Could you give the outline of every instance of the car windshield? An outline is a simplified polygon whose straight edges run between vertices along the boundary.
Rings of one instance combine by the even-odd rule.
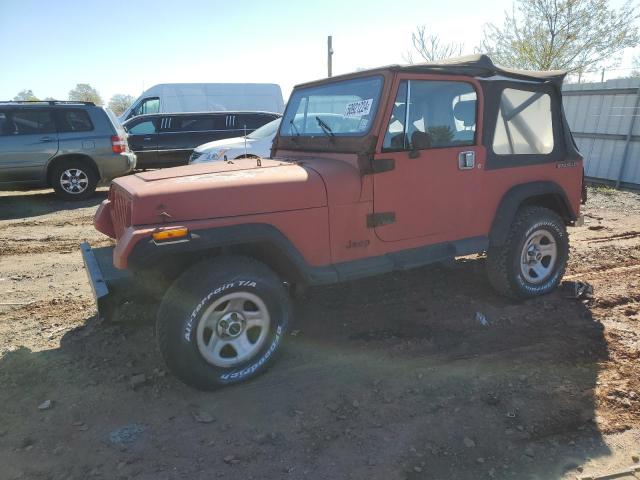
[[[281,136],[361,136],[366,134],[370,129],[377,111],[383,80],[382,76],[374,76],[336,82],[318,86],[296,89],[292,94],[283,117],[280,132]]]
[[[248,135],[247,134],[247,138],[252,139],[261,139],[268,138],[274,136],[280,124],[281,119],[279,118],[272,121],[260,127]]]

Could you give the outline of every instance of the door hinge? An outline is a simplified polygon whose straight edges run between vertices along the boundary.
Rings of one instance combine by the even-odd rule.
[[[372,173],[381,173],[394,170],[395,168],[395,159],[372,159]]]
[[[367,228],[373,228],[381,226],[395,223],[395,212],[384,212],[382,213],[375,213],[367,215]]]
[[[395,169],[395,159],[375,159],[372,153],[362,153],[358,155],[358,164],[360,169],[363,174],[375,174],[390,171]]]

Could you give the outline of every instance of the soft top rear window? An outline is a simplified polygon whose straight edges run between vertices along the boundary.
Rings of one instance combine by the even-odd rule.
[[[292,94],[283,117],[280,130],[280,136],[362,136],[367,134],[371,128],[378,108],[383,81],[383,76],[372,76],[341,81],[315,86],[297,89]]]

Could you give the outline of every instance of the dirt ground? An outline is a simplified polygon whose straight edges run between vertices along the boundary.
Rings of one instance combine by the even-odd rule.
[[[139,305],[125,323],[99,323],[78,246],[85,239],[95,246],[110,243],[90,225],[95,208],[105,195],[80,203],[60,202],[49,192],[0,192],[0,479],[307,479],[557,479],[599,475],[637,466],[640,444],[640,194],[590,188],[585,226],[571,229],[571,257],[567,279],[588,281],[595,287],[593,300],[569,299],[561,292],[517,304],[497,296],[486,283],[483,258],[464,258],[449,267],[430,268],[313,290],[309,298],[296,303],[297,321],[278,361],[266,374],[250,382],[208,394],[190,389],[167,373],[156,350],[153,328],[154,305]],[[488,326],[477,321],[477,311],[486,317]]]

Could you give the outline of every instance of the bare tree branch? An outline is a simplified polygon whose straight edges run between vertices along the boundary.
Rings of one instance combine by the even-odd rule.
[[[433,33],[427,33],[425,25],[416,27],[416,31],[412,33],[412,43],[415,50],[426,62],[436,62],[451,57],[461,55],[465,45],[461,43],[447,43],[440,40],[439,36]],[[413,63],[413,55],[411,51],[407,51],[403,56],[404,60],[408,63]]]

